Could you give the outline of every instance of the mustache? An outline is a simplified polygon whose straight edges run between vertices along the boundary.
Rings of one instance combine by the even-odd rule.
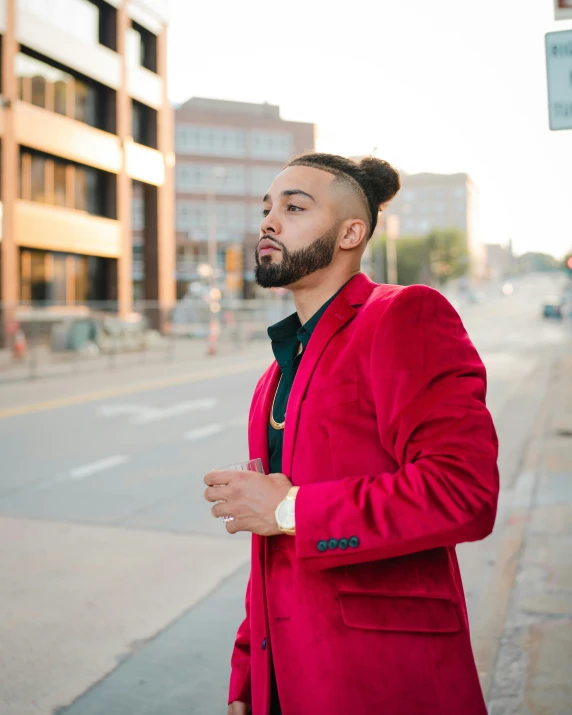
[[[287,252],[286,246],[280,241],[274,237],[270,235],[263,235],[259,240],[259,242],[257,246],[257,252],[260,248],[260,244],[263,240],[267,240],[271,242],[275,245],[279,247],[283,252]]]

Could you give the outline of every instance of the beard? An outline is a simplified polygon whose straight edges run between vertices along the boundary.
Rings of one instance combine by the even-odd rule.
[[[282,249],[282,260],[278,263],[272,262],[271,256],[264,256],[261,260],[257,248],[255,253],[256,265],[254,273],[257,284],[264,288],[286,287],[295,283],[319,270],[326,268],[331,264],[335,251],[338,227],[334,226],[326,233],[307,246],[295,251],[288,251],[285,245],[271,235],[267,237]]]

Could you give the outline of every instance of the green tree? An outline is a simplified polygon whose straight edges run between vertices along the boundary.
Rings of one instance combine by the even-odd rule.
[[[441,285],[449,279],[464,275],[468,268],[468,257],[465,245],[464,235],[456,229],[434,231],[425,237],[400,237],[396,242],[398,283],[402,285],[422,284],[431,285]],[[372,262],[376,270],[375,277],[378,282],[387,282],[386,236],[382,235],[372,240]],[[381,274],[379,268],[383,267]]]
[[[468,269],[469,259],[464,233],[456,229],[438,229],[431,232],[426,239],[429,247],[431,267],[431,273],[441,286],[448,280],[465,275]]]

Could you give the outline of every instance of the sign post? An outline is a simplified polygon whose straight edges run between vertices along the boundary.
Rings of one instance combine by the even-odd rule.
[[[572,129],[572,30],[547,33],[545,37],[546,43],[547,77],[549,116],[549,122],[550,130],[557,130]]]

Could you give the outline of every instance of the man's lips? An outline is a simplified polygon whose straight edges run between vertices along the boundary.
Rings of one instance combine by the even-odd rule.
[[[258,250],[259,255],[265,255],[270,253],[274,251],[280,251],[281,249],[270,241],[264,239],[260,242]]]

